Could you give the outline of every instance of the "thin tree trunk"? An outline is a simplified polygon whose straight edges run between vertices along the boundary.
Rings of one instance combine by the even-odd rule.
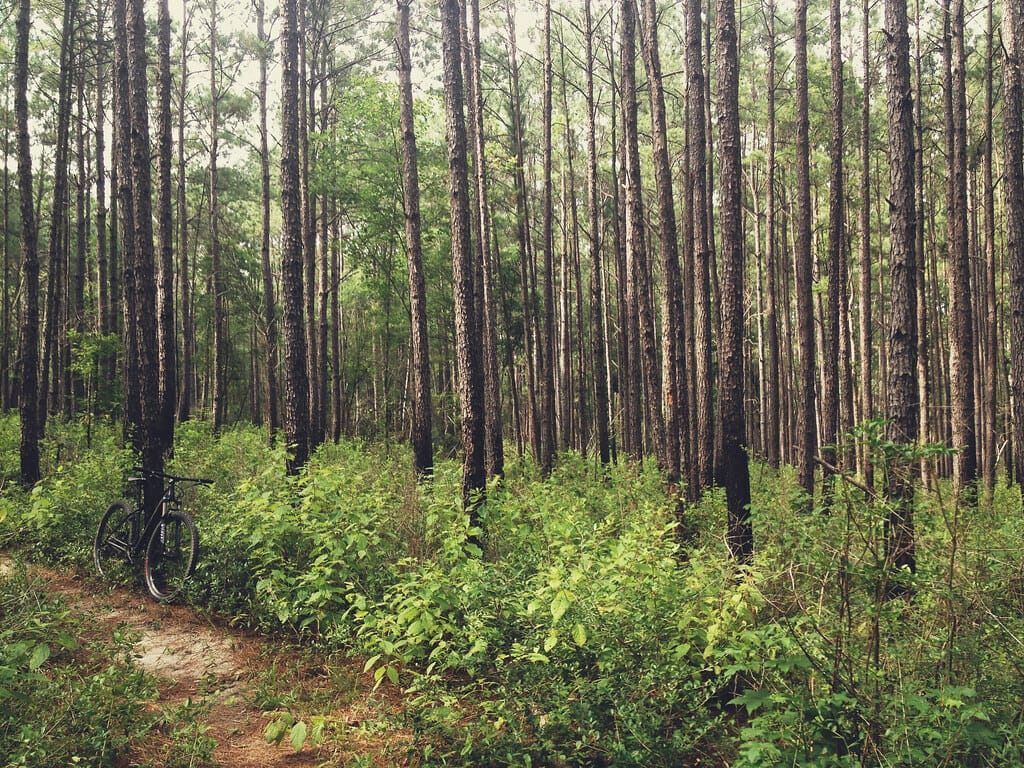
[[[210,118],[209,193],[209,212],[211,267],[211,274],[213,289],[213,427],[215,431],[221,428],[225,421],[227,390],[227,349],[226,289],[219,231],[218,180],[219,130],[219,95],[216,75],[217,59],[217,9],[216,0],[211,0],[210,31],[210,89],[211,95]]]
[[[807,0],[798,0],[796,7],[796,207],[796,252],[795,256],[797,337],[800,353],[800,384],[798,396],[798,455],[797,466],[799,483],[809,497],[813,497],[814,485],[814,460],[817,449],[817,439],[815,413],[815,374],[816,360],[813,303],[812,299],[813,265],[811,246],[811,213],[809,159],[809,126],[807,48]]]
[[[768,33],[767,138],[766,225],[766,285],[767,291],[765,324],[767,333],[768,363],[766,410],[765,418],[768,441],[766,453],[770,466],[778,469],[783,450],[783,437],[785,433],[780,422],[782,411],[780,377],[779,322],[778,318],[779,300],[777,285],[776,215],[777,205],[775,192],[776,182],[776,70],[775,65],[777,41],[775,27],[776,21],[774,0],[768,0],[766,13]]]
[[[651,106],[655,175],[658,202],[660,261],[664,285],[662,293],[662,316],[663,394],[665,417],[664,456],[667,482],[673,490],[680,477],[679,435],[686,432],[686,398],[681,341],[684,337],[682,325],[682,290],[676,221],[667,136],[668,131],[657,32],[657,14],[654,0],[643,0],[645,38],[643,46]]]
[[[918,399],[916,386],[917,344],[916,290],[914,282],[915,262],[915,228],[913,106],[910,77],[909,42],[906,0],[886,0],[885,5],[890,181],[890,319],[889,323],[887,416],[890,424],[889,436],[898,443],[913,443],[918,435]],[[906,568],[913,571],[915,567],[913,518],[913,473],[908,463],[896,460],[887,470],[887,493],[892,503],[887,525],[886,560],[897,569]]]
[[[309,458],[309,384],[306,355],[303,289],[303,236],[299,157],[299,94],[298,39],[300,35],[295,0],[284,0],[282,7],[282,137],[281,148],[282,266],[283,321],[285,354],[284,429],[290,452],[287,468],[290,474],[296,474]]]
[[[977,476],[977,435],[975,427],[974,352],[968,230],[966,58],[964,47],[964,13],[963,0],[953,0],[952,6],[945,0],[945,15],[948,85],[947,98],[947,140],[952,150],[947,171],[948,189],[947,221],[949,234],[950,280],[950,355],[953,447],[959,450],[954,457],[954,490],[970,503],[974,495]]]
[[[182,335],[181,382],[178,400],[178,421],[185,421],[190,418],[194,394],[193,350],[194,346],[194,322],[192,308],[191,276],[188,249],[188,215],[186,197],[187,174],[185,148],[185,122],[188,76],[188,32],[191,19],[188,0],[182,0],[184,18],[181,34],[181,50],[179,78],[178,155],[177,159],[178,171],[177,202],[178,228],[178,245]]]
[[[270,256],[270,195],[270,159],[267,118],[267,72],[270,49],[270,40],[265,29],[265,0],[257,0],[257,37],[259,45],[260,78],[258,91],[260,147],[261,189],[261,219],[260,252],[263,295],[262,318],[266,342],[265,373],[266,377],[267,405],[266,415],[269,439],[272,444],[280,425],[278,406],[278,332],[273,278]]]
[[[863,75],[862,79],[864,92],[861,119],[860,153],[861,157],[861,184],[859,282],[860,405],[862,422],[873,417],[872,376],[872,276],[871,253],[871,180],[870,157],[870,107],[871,85],[869,33],[870,0],[864,0],[862,35]],[[866,444],[861,453],[861,473],[867,486],[871,489],[874,485],[872,461]]]
[[[994,33],[993,10],[994,0],[988,0],[986,17],[986,59],[984,117],[984,138],[982,164],[983,174],[983,217],[985,260],[985,327],[986,345],[985,370],[982,377],[984,422],[987,426],[982,437],[982,475],[985,487],[990,495],[994,489],[996,476],[997,395],[998,363],[1001,351],[997,329],[996,257],[995,214],[993,170],[993,101]]]
[[[412,440],[414,467],[418,475],[429,475],[433,466],[432,433],[431,423],[432,418],[426,296],[421,239],[418,168],[412,93],[410,44],[409,37],[409,0],[398,0],[398,52],[403,163],[403,197],[405,205],[405,221],[411,320],[412,416]]]
[[[845,241],[843,109],[844,84],[841,27],[841,0],[830,0],[830,63],[832,98],[832,114],[830,158],[829,221],[827,321],[827,333],[823,367],[825,373],[823,392],[823,457],[832,466],[838,466],[836,445],[839,441],[839,403],[840,351],[840,294]]]
[[[711,484],[714,464],[714,427],[712,338],[711,281],[711,234],[709,230],[710,214],[708,197],[707,148],[705,108],[705,79],[701,43],[701,0],[687,0],[687,67],[690,128],[690,141],[693,203],[694,263],[696,302],[695,331],[696,361],[696,410],[697,440],[693,495],[697,495]]]
[[[176,334],[174,304],[174,267],[172,205],[172,164],[170,18],[168,0],[158,0],[158,149],[159,163],[158,212],[159,268],[158,311],[159,315],[158,335],[159,339],[159,414],[157,439],[161,444],[164,454],[173,448],[174,425],[177,400],[176,385],[177,381]]]
[[[448,145],[450,219],[452,238],[452,257],[457,358],[461,412],[461,431],[463,455],[463,503],[472,527],[479,527],[478,508],[486,483],[483,411],[483,384],[482,357],[475,306],[474,272],[470,233],[470,212],[468,186],[468,164],[461,56],[460,14],[458,0],[440,0],[447,145]]]
[[[494,304],[494,263],[497,250],[491,251],[491,219],[487,176],[484,127],[483,119],[484,109],[480,45],[479,0],[471,0],[467,12],[468,16],[469,102],[470,132],[475,173],[475,187],[479,218],[477,257],[481,264],[481,302],[484,333],[483,344],[485,383],[486,468],[488,477],[502,476],[504,472],[504,443],[500,375],[498,361],[498,340]]]
[[[584,2],[586,67],[588,228],[590,257],[590,315],[595,394],[595,423],[598,454],[603,465],[610,462],[609,397],[605,359],[606,353],[606,339],[603,320],[604,300],[602,273],[603,268],[600,243],[596,134],[596,111],[594,93],[594,59],[593,40],[594,34],[590,0]]]
[[[543,345],[538,344],[538,369],[540,373],[543,398],[541,413],[541,470],[545,475],[551,473],[555,448],[555,378],[556,374],[555,351],[555,333],[554,266],[552,163],[552,95],[551,10],[550,0],[546,0],[544,8],[543,101],[542,111],[543,153],[542,206],[543,228]]]
[[[721,450],[716,467],[716,482],[725,488],[728,512],[727,542],[732,555],[740,564],[752,561],[754,544],[750,515],[750,485],[748,459],[744,445],[746,440],[744,410],[744,264],[741,195],[742,170],[740,148],[740,124],[738,98],[739,68],[734,0],[716,0],[719,151],[719,173],[722,269],[721,305],[722,327],[719,349],[719,404],[722,432]]]
[[[1024,481],[1024,128],[1020,118],[1024,103],[1024,13],[1016,3],[1004,3],[1002,34],[1004,57],[1004,196],[1007,228],[1006,247],[1008,256],[1010,283],[1011,347],[1014,472],[1018,484]]]
[[[28,68],[31,13],[30,0],[19,0],[16,24],[14,91],[14,102],[18,159],[18,182],[20,191],[21,236],[25,303],[19,337],[20,385],[19,415],[20,419],[20,474],[22,485],[33,486],[40,478],[39,456],[38,381],[39,341],[39,269],[36,218],[31,194],[25,192],[33,189],[32,164],[28,123]]]
[[[150,143],[147,62],[147,31],[144,13],[145,0],[129,0],[127,45],[131,120],[131,164],[134,230],[125,233],[134,237],[135,314],[133,321],[137,341],[136,368],[129,374],[138,377],[140,423],[133,436],[134,445],[145,469],[162,472],[164,443],[160,434],[160,377],[157,323],[157,306],[153,233],[151,163],[152,148]],[[145,484],[145,498],[148,508],[154,508],[163,490],[163,479],[155,478]]]

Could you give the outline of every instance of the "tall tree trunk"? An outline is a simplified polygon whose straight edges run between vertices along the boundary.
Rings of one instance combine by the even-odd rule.
[[[181,0],[184,14],[181,33],[181,54],[179,72],[178,158],[177,212],[178,218],[178,252],[180,268],[180,301],[182,333],[181,368],[181,383],[177,407],[178,421],[185,421],[190,418],[194,394],[193,350],[194,346],[194,322],[192,308],[191,276],[188,253],[188,216],[186,196],[186,176],[185,134],[188,73],[188,34],[191,18],[188,0]]]
[[[830,157],[828,288],[827,303],[827,334],[823,368],[825,372],[823,394],[823,457],[833,466],[837,464],[837,452],[835,447],[839,441],[839,411],[840,339],[842,332],[840,317],[842,266],[845,256],[845,245],[843,105],[844,82],[841,29],[841,0],[830,0],[830,63],[832,98],[832,115]]]
[[[817,449],[817,434],[815,416],[815,377],[816,359],[812,292],[813,282],[813,261],[811,247],[811,215],[809,156],[809,127],[807,49],[807,0],[796,0],[796,54],[795,58],[796,86],[796,248],[795,252],[797,336],[800,353],[800,380],[798,408],[798,455],[797,466],[799,483],[809,497],[813,497],[814,485],[814,461]]]
[[[471,527],[480,525],[477,508],[486,483],[483,411],[483,384],[482,357],[475,306],[474,272],[470,232],[470,212],[468,186],[468,161],[464,109],[459,0],[440,0],[443,70],[449,174],[450,221],[452,237],[452,257],[458,377],[461,417],[461,439],[463,454],[463,504],[469,515]]]
[[[163,470],[163,442],[160,435],[160,378],[157,324],[157,306],[153,233],[151,164],[152,147],[150,143],[147,62],[147,31],[144,13],[145,0],[129,0],[127,44],[131,116],[132,196],[134,231],[126,231],[126,236],[134,236],[135,315],[133,320],[137,342],[136,369],[131,374],[138,377],[140,423],[133,436],[133,442],[145,468],[155,471]],[[145,498],[148,508],[154,508],[163,490],[163,481],[157,478],[145,483]]]
[[[929,415],[930,386],[929,375],[928,335],[926,331],[928,322],[927,311],[924,208],[925,204],[924,187],[925,181],[922,67],[923,55],[921,41],[921,13],[920,0],[915,0],[915,16],[917,21],[915,32],[915,128],[917,150],[915,154],[915,184],[917,224],[915,234],[915,254],[917,261],[915,275],[917,302],[918,352],[917,369],[918,384],[919,438],[922,443],[928,443],[931,427]],[[922,484],[926,489],[929,485],[931,474],[930,468],[931,462],[924,458],[920,462]]]
[[[21,218],[22,272],[24,284],[24,306],[19,337],[20,383],[19,393],[20,439],[20,475],[23,485],[31,486],[40,479],[39,455],[38,382],[39,348],[39,269],[36,220],[31,191],[33,190],[32,163],[28,123],[28,59],[31,18],[30,0],[19,0],[16,24],[14,90],[14,101],[18,163],[18,178]]]
[[[766,311],[765,322],[767,334],[768,360],[765,428],[768,439],[766,454],[770,465],[774,468],[779,467],[783,449],[782,440],[784,432],[780,423],[781,409],[779,328],[778,314],[780,303],[777,286],[778,268],[778,257],[776,247],[776,216],[777,206],[775,189],[776,185],[776,70],[775,63],[777,46],[775,4],[774,0],[768,0],[766,12],[768,69],[767,100],[767,138],[766,225]]]
[[[101,335],[112,333],[111,308],[108,272],[106,179],[105,137],[106,85],[106,43],[104,35],[105,10],[100,3],[97,18],[96,45],[97,46],[96,67],[95,135],[94,140],[95,153],[96,241],[97,265],[97,325]]]
[[[658,363],[655,336],[650,268],[645,242],[637,116],[638,104],[635,70],[635,13],[634,0],[622,0],[621,61],[622,108],[624,128],[626,245],[627,277],[627,298],[637,331],[637,342],[632,348],[638,352],[646,397],[643,412],[647,416],[648,433],[662,471],[666,468],[664,424],[661,408],[661,372]]]
[[[996,441],[998,416],[997,407],[999,360],[1001,353],[998,335],[996,276],[997,269],[996,258],[995,215],[993,169],[993,85],[994,53],[993,0],[988,0],[986,17],[986,60],[984,114],[984,138],[982,164],[983,172],[983,217],[985,262],[985,329],[986,345],[985,370],[982,377],[984,422],[986,426],[982,439],[982,475],[988,494],[994,490],[996,475]]]
[[[481,265],[481,303],[484,334],[483,343],[485,386],[486,469],[489,477],[501,476],[504,472],[504,457],[501,383],[498,361],[498,339],[493,296],[495,251],[491,250],[491,219],[489,203],[483,116],[484,110],[480,44],[479,0],[470,0],[467,11],[469,94],[468,114],[471,120],[472,153],[475,172],[475,187],[479,218],[477,257]]]
[[[709,230],[710,217],[708,196],[707,149],[705,106],[705,79],[702,52],[701,18],[702,0],[687,0],[687,53],[686,57],[688,84],[687,94],[690,124],[690,142],[693,204],[694,262],[693,266],[696,297],[695,334],[696,358],[696,413],[697,435],[695,474],[691,480],[694,496],[711,484],[714,461],[714,426],[712,338],[711,281],[711,234]]]
[[[310,173],[309,130],[314,123],[315,103],[315,79],[311,73],[315,67],[310,63],[309,46],[313,32],[312,17],[306,0],[300,0],[299,22],[302,32],[299,38],[299,58],[301,95],[300,100],[299,136],[300,148],[300,187],[303,217],[302,224],[305,290],[304,299],[304,311],[307,364],[310,449],[315,449],[323,440],[319,379],[319,368],[316,320],[316,252],[315,201],[310,192]]]
[[[1013,447],[1016,481],[1024,484],[1024,129],[1020,117],[1024,104],[1024,13],[1016,3],[1005,3],[1002,25],[1002,35],[1004,55],[1004,171],[1005,185],[1004,194],[1007,228],[1006,247],[1008,256],[1010,283]]]
[[[975,428],[974,355],[974,334],[972,316],[968,230],[966,61],[964,46],[964,13],[963,0],[944,0],[947,63],[947,141],[952,151],[949,160],[951,166],[947,171],[947,214],[951,279],[950,284],[950,353],[953,445],[958,451],[954,458],[954,484],[956,491],[969,501],[973,495],[977,477],[977,437]]]
[[[266,344],[266,380],[267,404],[266,415],[269,439],[273,443],[280,424],[278,408],[278,332],[273,278],[270,256],[270,199],[271,195],[270,180],[270,158],[267,119],[267,70],[271,43],[265,28],[265,0],[257,0],[256,8],[260,74],[258,93],[259,113],[261,187],[261,213],[260,254],[263,295],[262,314]]]
[[[285,356],[284,423],[285,433],[291,455],[286,466],[290,474],[296,474],[309,458],[309,383],[306,354],[303,289],[303,234],[299,162],[299,91],[298,40],[300,33],[295,0],[284,0],[282,7],[282,130],[281,153],[282,261],[283,321]]]
[[[664,284],[662,292],[662,379],[665,420],[664,450],[666,477],[671,487],[678,483],[680,476],[680,434],[686,432],[686,397],[683,363],[682,291],[677,231],[667,136],[668,131],[657,32],[657,12],[654,0],[643,0],[644,53],[651,107],[655,178],[658,200],[660,264]]]
[[[552,93],[551,10],[550,0],[546,0],[544,8],[543,101],[542,114],[543,136],[543,177],[542,181],[543,197],[542,207],[543,225],[543,345],[538,345],[538,368],[540,372],[543,397],[541,416],[541,470],[545,475],[551,473],[555,448],[555,378],[556,374],[555,351],[555,330],[553,208],[552,171]]]
[[[63,27],[60,48],[60,63],[57,114],[57,142],[54,154],[54,176],[51,202],[50,231],[48,246],[48,268],[43,357],[39,394],[38,427],[40,438],[45,432],[45,425],[49,410],[56,405],[50,395],[51,374],[55,390],[61,371],[61,356],[60,351],[65,334],[60,323],[64,313],[64,283],[66,279],[68,232],[67,210],[68,198],[69,137],[71,110],[71,73],[75,64],[74,47],[78,1],[72,0],[65,4]]]
[[[860,418],[865,421],[873,417],[872,376],[872,285],[871,240],[870,102],[871,86],[869,31],[870,0],[864,0],[863,7],[862,47],[863,63],[863,96],[860,143],[861,165],[860,248],[859,259],[859,335],[860,357],[859,361],[860,383]],[[861,458],[861,472],[867,487],[874,487],[872,460],[865,445]]]
[[[746,438],[744,407],[744,264],[741,189],[742,176],[738,95],[739,68],[734,0],[716,0],[719,151],[719,174],[722,270],[721,301],[722,328],[719,349],[719,406],[722,432],[721,449],[716,468],[716,482],[725,488],[728,512],[727,542],[732,556],[740,563],[749,563],[753,556],[753,534],[750,519],[750,487],[748,459],[744,445]]]
[[[429,475],[433,466],[432,433],[432,417],[426,295],[422,250],[418,168],[412,92],[409,22],[410,0],[398,0],[398,52],[403,163],[403,197],[405,205],[405,221],[411,320],[412,380],[412,440],[414,467],[418,475]]]
[[[603,465],[610,462],[609,397],[605,360],[606,352],[606,340],[603,321],[604,299],[602,276],[603,266],[601,254],[597,165],[596,130],[596,110],[594,94],[594,32],[590,0],[584,0],[587,130],[587,170],[588,226],[590,257],[590,316],[595,395],[595,423],[598,454]]]
[[[209,216],[211,263],[211,274],[213,289],[213,429],[218,430],[225,424],[226,413],[227,383],[227,342],[226,287],[219,230],[218,160],[219,148],[219,96],[217,78],[217,26],[218,16],[216,0],[211,0],[210,11],[210,91],[211,95],[210,116],[209,191]]]
[[[539,410],[537,401],[536,368],[534,358],[534,341],[533,302],[530,289],[529,270],[530,253],[529,236],[529,221],[525,175],[524,130],[521,108],[519,69],[515,23],[510,0],[506,4],[506,15],[509,33],[509,67],[512,134],[512,150],[515,165],[514,182],[516,193],[516,213],[523,315],[523,340],[527,378],[527,418],[531,448],[537,461],[541,460],[541,430]]]
[[[135,430],[141,422],[139,386],[139,377],[128,373],[137,368],[137,329],[134,321],[136,305],[135,256],[132,157],[132,119],[129,84],[126,0],[114,0],[112,12],[115,63],[114,126],[115,161],[113,168],[112,181],[116,194],[116,211],[112,210],[117,227],[111,238],[112,298],[120,303],[125,349],[123,371],[126,433]],[[119,284],[113,283],[119,275]],[[120,242],[120,251],[115,247]]]
[[[159,183],[158,192],[159,287],[158,300],[159,324],[158,328],[160,381],[158,434],[155,439],[159,441],[164,453],[172,449],[177,398],[176,331],[174,305],[174,267],[172,205],[172,156],[170,26],[168,0],[158,0],[158,128]]]
[[[910,72],[909,41],[906,0],[886,0],[885,7],[890,179],[890,310],[888,355],[887,410],[890,438],[901,443],[914,443],[918,432],[918,398],[916,386],[917,344],[916,290],[914,282],[915,262],[915,228],[913,113]],[[896,460],[888,470],[887,493],[892,502],[887,528],[886,559],[895,568],[915,569],[913,517],[913,472],[908,463]]]

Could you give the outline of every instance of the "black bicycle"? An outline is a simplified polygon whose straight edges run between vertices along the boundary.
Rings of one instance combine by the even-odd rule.
[[[146,584],[151,596],[165,602],[176,596],[194,570],[198,557],[198,533],[192,517],[183,509],[179,495],[179,484],[210,485],[212,480],[185,477],[136,468],[141,476],[129,478],[128,482],[137,484],[138,500],[135,504],[123,499],[113,503],[102,517],[95,538],[93,550],[95,566],[104,578],[119,579],[132,571],[141,556]],[[146,510],[141,489],[149,478],[159,478],[165,485],[165,490],[153,509]]]

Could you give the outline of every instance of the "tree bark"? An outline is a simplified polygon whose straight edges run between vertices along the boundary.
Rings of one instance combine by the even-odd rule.
[[[665,418],[664,454],[666,478],[673,491],[680,478],[680,434],[686,431],[687,400],[683,372],[683,343],[684,338],[681,282],[678,240],[667,135],[668,131],[657,31],[657,13],[654,0],[643,0],[644,54],[651,107],[653,154],[659,218],[659,250],[661,271],[664,284],[662,292],[662,387]]]
[[[542,108],[543,156],[542,200],[543,276],[543,345],[538,344],[538,368],[540,372],[543,401],[541,411],[541,472],[547,476],[552,470],[555,447],[555,378],[556,374],[555,351],[556,330],[555,326],[553,211],[552,168],[552,94],[551,11],[550,0],[546,0],[544,8],[543,36],[544,40],[543,69],[543,104]]]
[[[219,230],[218,162],[219,148],[219,96],[217,78],[217,26],[218,16],[216,0],[211,0],[210,11],[210,91],[211,95],[210,116],[209,191],[209,216],[211,263],[211,276],[213,288],[213,428],[216,432],[223,426],[226,416],[227,381],[227,337],[226,288]]]
[[[811,201],[810,196],[807,37],[807,0],[798,0],[796,6],[796,60],[796,251],[795,255],[797,338],[800,351],[800,383],[798,397],[798,453],[797,466],[799,483],[810,498],[814,496],[814,459],[817,449],[815,373],[816,361],[812,291],[813,283],[813,261],[811,247]]]
[[[598,453],[603,466],[610,462],[609,397],[605,360],[606,352],[606,340],[602,315],[604,307],[603,278],[603,266],[600,243],[600,235],[596,135],[596,110],[594,94],[594,74],[593,23],[590,0],[584,0],[587,128],[587,170],[588,226],[590,257],[590,309],[591,339],[594,371],[596,440]]]
[[[691,482],[695,496],[711,484],[714,464],[714,425],[712,337],[711,282],[711,235],[709,231],[710,214],[708,197],[707,148],[705,105],[705,79],[702,52],[701,0],[687,0],[687,53],[686,58],[688,82],[687,94],[689,110],[693,207],[694,259],[693,263],[696,307],[695,320],[696,371],[696,413],[697,437],[695,472]]]
[[[1014,2],[1004,4],[1002,35],[1004,55],[1004,192],[1007,230],[1006,247],[1009,265],[1011,328],[1011,359],[1012,381],[1014,473],[1018,483],[1024,484],[1024,129],[1020,118],[1024,103],[1024,14]]]
[[[739,74],[735,12],[733,0],[716,0],[716,10],[718,94],[720,220],[721,224],[721,265],[722,269],[721,302],[722,327],[719,348],[719,404],[722,434],[721,449],[716,468],[716,482],[725,488],[728,512],[727,542],[732,555],[739,563],[750,563],[753,557],[754,542],[750,516],[750,487],[748,457],[745,449],[744,380],[744,263],[741,194],[742,176],[738,95]]]
[[[177,385],[176,334],[174,304],[174,267],[172,205],[172,157],[170,27],[171,23],[167,0],[158,0],[158,139],[159,173],[158,200],[159,282],[158,305],[159,368],[160,372],[158,433],[156,437],[164,454],[173,448],[174,427],[177,402]]]
[[[298,38],[300,33],[295,0],[284,0],[282,7],[282,136],[281,155],[282,263],[283,323],[285,355],[284,428],[291,455],[286,466],[290,474],[296,474],[309,458],[309,382],[307,366],[303,290],[303,231],[300,183],[299,152],[299,97]]]
[[[149,119],[145,5],[145,0],[129,0],[127,45],[131,118],[132,194],[134,231],[126,231],[126,237],[134,235],[135,314],[133,320],[137,342],[135,369],[130,374],[138,377],[138,385],[140,422],[133,436],[134,445],[145,469],[162,472],[164,443],[160,434],[160,379],[152,205],[151,154]],[[158,478],[146,482],[145,497],[147,508],[154,508],[163,491],[163,481]]]
[[[469,114],[471,121],[472,151],[475,173],[475,188],[479,214],[477,258],[480,262],[482,319],[484,332],[483,343],[485,391],[486,470],[489,478],[504,475],[504,444],[500,373],[498,362],[498,340],[494,304],[494,263],[496,250],[491,249],[491,220],[486,161],[484,125],[483,120],[484,109],[480,43],[479,0],[471,0],[467,10],[469,74]]]
[[[180,270],[180,289],[182,336],[181,363],[181,383],[177,405],[178,421],[185,421],[190,418],[194,394],[194,372],[193,368],[194,326],[192,303],[191,277],[188,252],[188,216],[186,196],[185,115],[187,96],[188,70],[188,31],[191,19],[188,0],[182,0],[184,15],[181,34],[181,50],[179,79],[178,154],[177,160],[178,172],[177,199],[178,231],[178,251]]]
[[[917,344],[916,290],[914,282],[915,262],[915,229],[913,110],[910,75],[909,42],[906,0],[885,0],[887,79],[887,103],[890,176],[890,308],[887,385],[887,415],[889,422],[889,437],[899,443],[914,443],[918,433],[918,398],[916,386]],[[913,472],[908,462],[895,459],[887,474],[887,493],[892,503],[887,525],[886,561],[897,569],[906,568],[913,572],[915,565],[913,517]]]
[[[840,323],[840,294],[845,241],[844,171],[843,162],[844,145],[843,134],[844,128],[843,103],[844,83],[841,30],[841,0],[830,0],[830,65],[832,96],[832,114],[830,156],[828,285],[827,306],[827,333],[824,366],[822,456],[829,464],[842,466],[838,460],[836,446],[839,441],[839,411],[840,341],[842,330]]]
[[[452,263],[455,313],[456,351],[461,418],[461,441],[463,453],[463,505],[469,515],[471,527],[479,527],[478,507],[486,483],[483,411],[483,384],[482,355],[475,304],[474,268],[471,250],[467,144],[464,111],[464,97],[459,0],[440,0],[443,70],[449,175],[450,226],[452,236]]]
[[[944,0],[947,83],[947,141],[951,152],[947,174],[947,212],[950,273],[950,356],[953,446],[959,450],[954,457],[954,488],[961,498],[970,501],[974,493],[977,477],[977,436],[975,428],[974,356],[974,333],[972,317],[968,231],[966,61],[964,46],[964,13],[963,0]]]
[[[409,22],[410,0],[398,0],[398,53],[403,164],[403,191],[411,321],[412,379],[412,440],[414,468],[419,476],[429,475],[433,467],[432,430],[432,417],[426,295],[422,250],[418,168],[412,92]]]
[[[267,72],[271,41],[265,30],[265,0],[258,0],[256,4],[260,75],[258,94],[259,115],[261,188],[261,211],[260,254],[263,295],[262,314],[266,344],[266,370],[267,404],[266,415],[269,440],[273,443],[280,424],[278,405],[278,330],[273,276],[270,257],[270,238],[271,234],[270,217],[270,159],[267,117]]]
[[[627,299],[629,310],[636,317],[629,322],[637,330],[636,343],[630,346],[638,353],[645,394],[643,413],[647,416],[648,435],[656,453],[659,466],[664,472],[667,462],[665,452],[664,420],[661,409],[661,373],[657,358],[650,267],[647,256],[642,197],[638,126],[638,103],[635,70],[635,11],[634,0],[622,0],[620,5],[622,17],[620,66],[621,74],[623,122],[624,126],[623,137],[625,160],[625,192]]]
[[[32,194],[33,187],[32,164],[28,123],[28,59],[31,19],[30,0],[19,0],[16,24],[14,91],[14,101],[18,163],[18,182],[20,194],[21,233],[24,291],[24,306],[19,336],[20,384],[19,392],[20,440],[20,475],[23,486],[32,486],[40,479],[38,410],[39,404],[38,381],[39,346],[39,271],[37,230]]]

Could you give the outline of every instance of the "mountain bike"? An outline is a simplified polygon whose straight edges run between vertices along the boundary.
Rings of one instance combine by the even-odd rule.
[[[194,570],[198,557],[198,533],[192,517],[182,507],[178,487],[189,484],[210,485],[212,480],[179,476],[136,468],[141,476],[129,478],[127,482],[136,484],[138,499],[134,504],[124,499],[114,502],[103,515],[96,533],[93,550],[95,566],[102,577],[117,580],[133,570],[141,558],[146,585],[151,595],[159,601],[168,601],[175,597]],[[160,478],[165,490],[153,509],[146,510],[142,488],[150,478]]]

